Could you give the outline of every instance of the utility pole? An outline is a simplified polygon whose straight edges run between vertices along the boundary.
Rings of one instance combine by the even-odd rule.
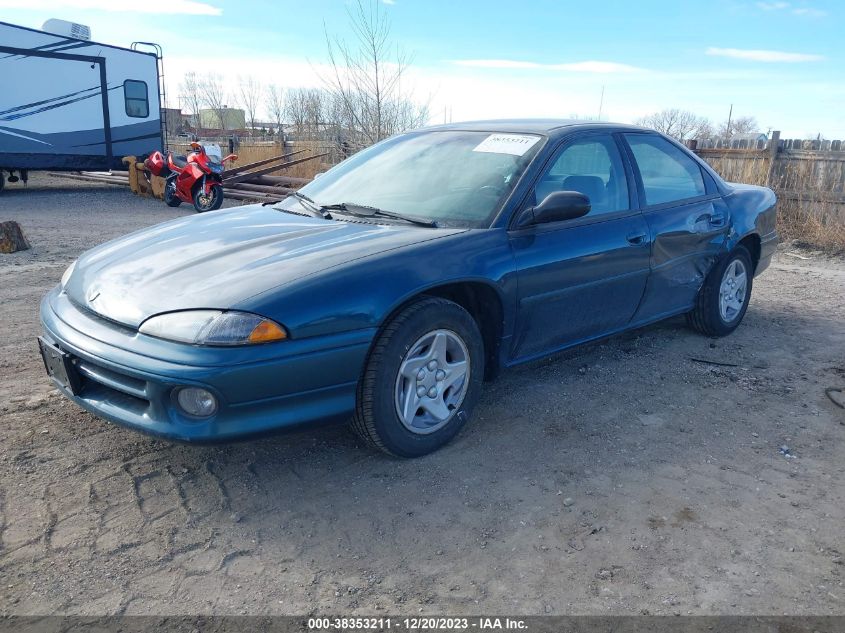
[[[726,140],[730,140],[731,135],[732,136],[731,132],[731,128],[732,112],[733,104],[731,104],[730,107],[729,114],[727,122],[726,131]]]
[[[602,85],[600,100],[600,102],[598,112],[598,120],[601,121],[601,118],[603,106],[603,102],[605,90],[605,85]]]

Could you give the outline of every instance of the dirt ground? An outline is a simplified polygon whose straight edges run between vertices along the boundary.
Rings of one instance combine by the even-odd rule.
[[[756,283],[745,323],[729,338],[713,340],[694,334],[678,318],[513,370],[487,385],[475,416],[452,445],[426,458],[401,462],[366,449],[344,425],[215,448],[175,445],[107,424],[60,397],[46,377],[36,347],[38,301],[82,250],[131,230],[189,213],[112,187],[70,186],[36,176],[26,191],[11,185],[0,196],[0,220],[19,220],[34,248],[0,260],[0,614],[480,614],[845,614],[845,447],[845,413],[824,394],[827,387],[845,388],[845,262],[786,247]]]

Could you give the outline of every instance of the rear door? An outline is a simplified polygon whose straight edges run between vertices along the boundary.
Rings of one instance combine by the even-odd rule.
[[[645,322],[691,308],[701,284],[724,246],[730,227],[729,209],[722,199],[710,177],[684,149],[656,133],[625,133],[624,137],[632,161],[644,218],[647,223],[652,246],[650,275],[643,300],[635,317],[634,322]]]
[[[623,328],[633,317],[642,296],[648,275],[650,250],[647,225],[637,207],[632,176],[617,140],[611,133],[586,133],[563,142],[547,165],[524,206],[535,205],[553,191],[576,190],[590,197],[592,207],[589,214],[581,218],[511,230],[509,237],[518,272],[518,315],[511,356],[514,360],[530,358]]]

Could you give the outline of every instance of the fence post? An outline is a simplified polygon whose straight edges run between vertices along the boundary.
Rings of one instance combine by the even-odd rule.
[[[767,186],[771,187],[773,172],[774,174],[774,168],[777,157],[781,132],[775,129],[772,133],[768,148],[769,152],[769,158],[770,162],[767,174],[766,185]]]

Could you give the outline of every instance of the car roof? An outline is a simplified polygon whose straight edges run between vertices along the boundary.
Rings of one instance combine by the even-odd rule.
[[[472,121],[452,123],[423,128],[428,131],[446,130],[495,132],[506,133],[525,133],[540,134],[550,136],[559,136],[565,133],[577,130],[598,129],[605,129],[644,130],[645,128],[628,124],[599,121],[593,121],[574,119],[499,119],[491,120]]]

